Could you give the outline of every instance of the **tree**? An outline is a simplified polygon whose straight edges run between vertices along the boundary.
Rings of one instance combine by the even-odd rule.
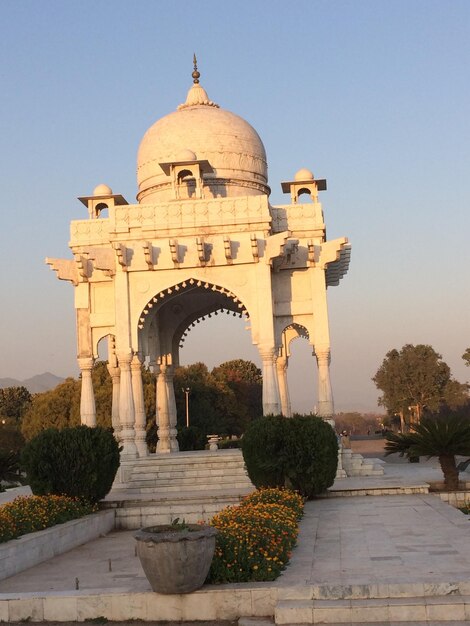
[[[336,430],[340,432],[346,429],[349,433],[356,434],[366,434],[372,432],[373,434],[378,427],[384,421],[385,415],[375,414],[364,414],[357,412],[343,412],[335,414],[334,418]]]
[[[221,364],[212,370],[213,375],[220,377],[228,382],[242,382],[259,386],[262,386],[262,372],[253,362],[241,359],[235,359]]]
[[[23,416],[21,428],[24,437],[29,440],[43,430],[50,428],[60,429],[80,425],[80,405],[81,381],[70,377],[53,389],[43,393],[35,394],[29,407]],[[112,392],[112,382],[107,369],[107,363],[103,361],[97,361],[92,370],[92,380],[95,398],[97,425],[106,428],[111,428]]]
[[[23,418],[21,427],[22,433],[27,441],[28,441],[44,430],[50,428],[62,429],[66,427],[77,426],[80,424],[80,416],[79,412],[80,398],[80,382],[70,377],[60,384],[55,389],[35,395],[29,408]]]
[[[465,362],[466,367],[467,366],[470,366],[470,348],[467,348],[462,356],[462,358]]]
[[[235,401],[229,422],[229,429],[234,434],[242,434],[246,429],[252,420],[263,414],[262,401],[262,375],[261,371],[255,364],[250,361],[241,359],[237,359],[223,363],[212,370],[212,374],[232,391]]]
[[[386,455],[397,453],[401,456],[414,457],[425,456],[429,458],[434,457],[438,458],[444,477],[444,483],[449,490],[457,490],[459,486],[459,471],[456,465],[455,455],[470,456],[470,420],[468,415],[448,411],[440,415],[431,415],[424,417],[420,423],[411,425],[411,432],[398,434],[390,432],[386,434],[387,442],[385,446]]]
[[[383,394],[379,399],[379,404],[387,408],[390,414],[400,416],[402,432],[409,423],[419,422],[424,411],[435,412],[447,402],[454,407],[464,404],[468,399],[468,385],[460,383],[451,377],[450,369],[439,354],[430,346],[421,344],[415,346],[407,343],[399,352],[395,349],[388,352],[380,368],[372,379]]]
[[[189,388],[190,392],[189,400],[190,416],[190,424],[195,433],[199,433],[199,448],[203,442],[207,442],[206,435],[215,433],[220,434],[233,434],[229,432],[231,420],[231,414],[236,403],[233,393],[227,385],[212,374],[204,363],[199,362],[185,367],[180,367],[175,370],[174,379],[174,385],[179,427],[185,428],[186,418],[185,395],[182,390]]]
[[[19,423],[24,414],[32,402],[32,396],[25,386],[17,386],[0,389],[0,416],[12,419]]]

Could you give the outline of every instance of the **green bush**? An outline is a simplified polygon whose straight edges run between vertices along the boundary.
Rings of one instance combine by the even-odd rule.
[[[286,418],[282,416],[268,416],[258,419],[249,426],[242,440],[242,449],[246,467],[250,479],[256,487],[283,487],[286,483],[304,497],[309,498],[321,493],[333,484],[337,468],[338,446],[336,435],[331,426],[320,418],[312,415],[297,415],[292,418]]]
[[[11,451],[3,450],[0,447],[0,492],[2,489],[1,482],[3,481],[7,483],[19,482],[19,453]]]
[[[32,491],[36,495],[55,494],[81,498],[93,503],[102,499],[110,490],[119,465],[119,447],[111,432],[100,427],[92,428],[85,426],[61,429],[47,429],[31,440],[23,450],[21,458],[22,465],[27,474]]]
[[[218,447],[220,449],[240,449],[242,446],[241,439],[224,439],[220,441],[219,440]]]
[[[21,449],[24,445],[24,439],[16,426],[11,423],[6,425],[0,425],[0,491],[2,491],[2,482],[16,484],[21,483],[21,475],[19,471],[19,467],[20,453]]]
[[[204,450],[205,446],[207,443],[207,438],[203,430],[196,426],[178,426],[177,431],[177,437],[180,451],[187,451]]]
[[[334,482],[337,469],[338,455],[338,444],[336,435],[332,427],[320,418],[312,415],[297,415],[289,420],[289,426],[283,451],[284,467],[285,474],[292,488],[303,496],[309,499],[326,491]]]
[[[242,439],[242,450],[247,471],[250,479],[257,488],[266,487],[283,487],[285,483],[284,452],[288,426],[288,421],[285,417],[272,415],[259,418],[252,422],[247,429]]]

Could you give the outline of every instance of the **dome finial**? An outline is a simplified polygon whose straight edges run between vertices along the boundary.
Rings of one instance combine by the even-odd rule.
[[[198,85],[199,81],[200,74],[197,67],[197,60],[195,52],[193,55],[193,62],[194,70],[192,73],[193,83]]]

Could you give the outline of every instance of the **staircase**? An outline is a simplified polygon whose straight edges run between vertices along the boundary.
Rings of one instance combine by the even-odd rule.
[[[384,474],[383,466],[378,461],[378,459],[366,459],[360,453],[355,453],[349,448],[345,448],[343,447],[341,451],[342,468],[344,469],[348,477],[367,476],[380,476]]]
[[[153,454],[136,461],[133,467],[129,480],[123,487],[142,494],[160,492],[170,493],[185,491],[206,491],[225,489],[255,489],[248,477],[240,450],[219,450],[213,451],[184,452],[175,454]]]
[[[229,505],[237,505],[242,497],[253,491],[254,487],[247,475],[241,450],[230,450],[184,452],[172,454],[154,454],[131,461],[124,462],[121,475],[127,477],[125,482],[116,483],[102,504],[104,508],[114,508],[116,513],[116,528],[133,529],[153,525],[171,523],[176,517],[183,518],[190,523],[209,520],[214,514]]]

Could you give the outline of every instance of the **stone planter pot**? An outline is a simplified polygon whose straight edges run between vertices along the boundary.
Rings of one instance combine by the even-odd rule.
[[[194,524],[186,524],[184,528],[167,525],[156,526],[144,528],[136,532],[134,536],[137,541],[137,553],[144,571],[153,591],[163,594],[173,594],[190,593],[200,588],[203,584],[209,571],[215,549],[215,537],[218,531],[213,527]]]

